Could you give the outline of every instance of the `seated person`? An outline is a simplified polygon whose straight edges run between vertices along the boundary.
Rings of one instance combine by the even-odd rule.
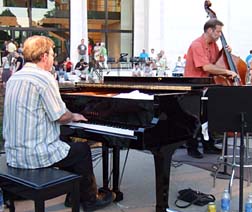
[[[79,59],[81,60],[77,63],[76,64],[74,68],[74,70],[77,70],[82,71],[86,70],[87,67],[88,69],[88,63],[84,62],[84,59]]]
[[[174,71],[179,71],[184,70],[185,64],[185,62],[183,62],[181,56],[178,56],[178,58],[175,64]]]
[[[83,115],[70,112],[61,98],[58,85],[50,72],[52,68],[54,59],[53,54],[54,43],[50,38],[42,36],[33,36],[26,39],[24,43],[23,53],[26,63],[20,71],[12,75],[7,84],[4,105],[3,135],[5,142],[6,159],[9,166],[24,169],[34,169],[48,167],[55,167],[78,174],[82,176],[80,183],[80,203],[84,211],[93,211],[108,205],[112,200],[112,195],[110,191],[99,193],[97,191],[96,179],[94,175],[90,148],[88,144],[84,142],[75,142],[63,141],[60,137],[60,125],[71,122],[82,121],[88,121]],[[65,203],[66,207],[71,205],[71,195],[68,194]]]
[[[85,78],[88,71],[88,66],[89,66],[87,62],[84,62],[84,59],[80,59],[80,61],[76,64],[75,68],[74,73],[75,74],[80,77],[83,78]]]
[[[141,75],[141,70],[139,64],[140,63],[135,63],[133,68],[132,71],[132,76],[135,77],[140,77]]]
[[[143,75],[146,77],[152,77],[153,75],[152,68],[151,70],[150,64],[146,64],[144,68],[144,69]]]
[[[67,57],[65,62],[64,63],[66,70],[66,72],[71,72],[73,68],[73,63],[71,62],[69,57]]]
[[[55,70],[55,71],[59,71],[60,69],[60,65],[58,61],[59,60],[54,60],[53,66]]]
[[[75,69],[76,70],[80,70],[81,71],[85,70],[88,66],[88,65],[85,61],[84,63],[84,59],[80,59],[80,61],[76,64]]]
[[[140,53],[139,58],[141,61],[145,61],[148,60],[149,56],[148,53],[146,53],[145,49],[142,49],[142,52]]]
[[[156,62],[157,56],[155,52],[155,50],[156,49],[152,48],[150,53],[149,58],[151,62]]]
[[[60,64],[58,68],[60,70],[56,71],[57,75],[57,79],[59,82],[68,81],[69,81],[69,79],[68,75],[66,71],[66,65],[64,64]]]
[[[203,151],[204,154],[221,154],[221,152],[222,150],[216,147],[215,146],[216,141],[217,143],[217,139],[215,139],[210,135],[209,140],[205,140],[203,135],[199,135],[196,139],[190,139],[187,143],[187,151],[188,155],[194,158],[203,158],[203,154],[198,150],[198,145],[200,142],[202,143]]]

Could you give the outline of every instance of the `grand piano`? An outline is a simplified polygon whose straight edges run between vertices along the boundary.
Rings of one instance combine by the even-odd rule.
[[[102,142],[103,172],[103,189],[111,189],[116,195],[115,201],[119,201],[123,199],[123,193],[119,190],[120,158],[120,149],[125,148],[141,150],[147,150],[153,154],[155,167],[156,199],[156,212],[165,212],[169,207],[168,202],[169,198],[170,170],[171,161],[174,151],[188,140],[195,137],[200,127],[199,121],[201,104],[201,98],[205,88],[214,85],[211,78],[178,78],[140,77],[136,78],[130,77],[104,77],[104,83],[100,84],[80,82],[70,88],[61,86],[61,92],[62,98],[70,111],[81,113],[88,119],[88,123],[73,123],[61,126],[61,133],[68,136],[84,138]],[[109,173],[108,169],[109,153],[109,148],[112,148],[113,154],[113,183],[112,188],[109,188]]]

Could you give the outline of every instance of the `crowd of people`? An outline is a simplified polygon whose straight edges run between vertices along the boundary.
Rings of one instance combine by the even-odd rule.
[[[64,61],[58,61],[58,58],[56,54],[54,56],[54,63],[52,69],[52,73],[58,81],[69,81],[69,75],[77,75],[80,79],[85,80],[92,78],[95,70],[107,70],[107,73],[109,73],[108,66],[108,54],[107,49],[104,42],[97,42],[92,46],[89,41],[86,46],[85,39],[81,39],[80,43],[77,47],[78,57],[78,61],[75,65],[70,57],[66,57]],[[167,70],[169,70],[167,58],[163,49],[160,52],[156,53],[153,47],[148,54],[144,48],[139,55],[139,61],[132,63],[132,76],[137,77],[144,76],[148,77],[157,76],[167,76]],[[4,87],[7,81],[13,73],[20,70],[25,62],[23,56],[23,48],[22,43],[18,44],[11,40],[5,42],[2,48],[2,64],[3,70],[1,74]]]
[[[138,77],[142,76],[147,77],[158,76],[162,77],[169,76],[174,76],[179,77],[183,76],[185,64],[186,62],[186,53],[183,58],[182,56],[178,56],[177,60],[174,64],[174,66],[168,62],[168,60],[164,50],[160,50],[157,54],[154,48],[151,48],[150,53],[149,53],[144,49],[142,49],[142,51],[139,55],[139,56],[134,58],[134,64],[133,62],[132,69],[132,76],[134,77]],[[169,73],[171,72],[172,74]]]
[[[90,82],[94,82],[95,73],[99,78],[98,74],[106,70],[109,74],[108,65],[108,54],[107,49],[104,42],[97,42],[92,46],[89,41],[87,46],[85,40],[81,39],[80,43],[77,47],[78,56],[78,60],[76,64],[72,61],[70,57],[66,57],[63,61],[58,61],[58,56],[55,52],[54,59],[54,63],[52,69],[52,73],[57,81],[82,80],[87,80]],[[25,61],[24,61],[22,49],[22,43],[18,44],[11,40],[5,42],[2,48],[2,70],[1,74],[3,83],[4,86],[12,74],[21,69]],[[152,76],[152,65],[147,65],[145,69],[145,76]]]
[[[87,47],[84,39],[81,39],[81,43],[77,46],[78,56],[78,61],[74,66],[74,64],[68,56],[65,61],[60,65],[54,66],[54,68],[58,74],[56,78],[60,80],[62,77],[64,80],[68,80],[68,74],[70,73],[74,75],[78,75],[80,78],[84,80],[89,78],[93,76],[93,74],[94,70],[99,69],[108,69],[107,60],[108,59],[107,50],[104,42],[98,42],[93,46],[89,43]]]
[[[133,63],[132,76],[136,77],[145,76],[143,77],[163,76],[167,76],[167,70],[169,70],[167,58],[165,54],[164,50],[162,50],[158,53],[156,55],[154,47],[153,49],[152,47],[150,55],[147,53],[145,49],[142,49],[142,51],[137,59],[138,61]]]
[[[87,79],[87,75],[92,76],[93,74],[93,69],[108,69],[107,61],[108,57],[106,48],[104,42],[97,42],[93,47],[90,43],[86,46],[84,38],[83,40],[82,38],[80,43],[77,47],[78,55],[78,63],[74,64],[70,57],[66,57],[64,61],[58,61],[56,53],[54,56],[54,62],[52,68],[52,73],[57,80],[65,81],[69,81],[69,75],[76,75],[82,79]],[[1,53],[2,70],[1,74],[4,87],[5,86],[11,75],[21,69],[25,63],[23,55],[23,43],[18,44],[12,40],[5,41],[1,49],[2,55]]]
[[[5,88],[6,83],[10,77],[13,73],[18,71],[23,67],[24,63],[23,52],[23,48],[22,43],[20,44],[15,43],[12,39],[8,41],[5,41],[1,49],[2,53],[2,67],[3,69],[1,74],[2,78],[3,85]]]

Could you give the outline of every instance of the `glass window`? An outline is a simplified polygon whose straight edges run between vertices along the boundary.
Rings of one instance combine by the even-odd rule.
[[[120,0],[87,0],[88,18],[88,36],[90,41],[94,43],[99,42],[105,42],[107,46],[108,52],[108,56],[119,60],[120,53],[127,53],[129,57],[132,55],[133,49],[133,34],[133,0],[122,1]]]
[[[55,51],[57,54],[59,59],[64,58],[69,55],[69,34],[70,11],[69,0],[28,0],[24,1],[18,0],[3,0],[3,7],[0,7],[0,35],[3,34],[2,39],[0,39],[0,46],[4,40],[14,39],[16,43],[20,43],[24,41],[27,37],[35,34],[48,36],[54,40],[55,44]]]
[[[118,61],[121,53],[125,53],[128,60],[132,55],[132,33],[108,33],[108,56],[111,57],[115,58],[116,61]]]
[[[28,0],[24,1],[16,0],[4,0],[4,4],[3,2],[4,7],[23,7],[27,8],[29,3],[30,4],[32,4],[30,5],[34,8],[46,8],[47,6],[47,0]]]
[[[14,0],[10,1],[11,0],[5,0],[4,7],[0,7],[0,22],[1,26],[18,27],[35,27],[39,28],[46,27],[50,27],[64,29],[69,29],[69,19],[70,15],[69,6],[69,1],[63,1],[41,0],[32,0],[27,6],[27,1]]]
[[[87,3],[88,12],[89,11],[105,11],[105,0],[88,0]]]

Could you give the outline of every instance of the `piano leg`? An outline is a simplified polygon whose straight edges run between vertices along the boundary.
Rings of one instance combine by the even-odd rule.
[[[120,170],[120,147],[118,146],[114,146],[113,149],[113,191],[116,195],[116,197],[114,201],[119,201],[123,200],[123,193],[119,190],[119,186]]]
[[[102,147],[102,163],[103,179],[103,189],[109,190],[109,172],[108,174],[109,166],[108,167],[109,160],[109,150],[108,146],[107,146],[103,144]]]
[[[164,146],[160,149],[152,152],[154,156],[155,169],[156,181],[156,212],[166,212],[166,209],[169,208],[168,202],[169,198],[169,193],[170,173],[170,169],[172,156],[177,146],[172,147],[172,145],[167,145],[169,146]]]
[[[114,146],[113,149],[113,186],[112,190],[115,194],[115,198],[114,201],[119,201],[123,200],[123,193],[119,190],[119,186],[120,168],[120,147],[118,146]],[[109,187],[109,172],[108,174],[109,166],[109,148],[107,145],[103,144],[102,147],[102,155],[103,161],[102,159],[103,167],[103,187],[99,189],[104,190],[110,190]]]

